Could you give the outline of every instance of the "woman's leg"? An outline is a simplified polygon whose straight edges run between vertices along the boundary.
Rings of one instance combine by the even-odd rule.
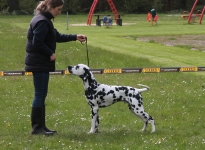
[[[47,97],[48,88],[49,76],[49,72],[33,72],[33,80],[35,93],[34,94],[34,99],[32,105],[32,107],[43,107],[45,103],[46,95]]]
[[[45,99],[47,94],[48,86],[49,76],[49,72],[33,72],[33,76],[34,92],[34,98],[32,104],[31,120],[32,124],[32,130],[31,134],[38,134],[51,135],[54,133],[52,132],[48,132],[44,130],[44,121],[45,117],[42,115],[45,115],[44,111],[43,113],[45,103]]]

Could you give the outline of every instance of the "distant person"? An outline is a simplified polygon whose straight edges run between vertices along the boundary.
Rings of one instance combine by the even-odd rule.
[[[112,26],[112,20],[113,22],[111,15],[108,19],[108,22],[109,26]]]
[[[155,9],[151,9],[151,13],[150,11],[152,17],[151,21],[152,25],[153,25],[155,21],[157,25],[157,19],[155,18],[157,14],[157,13]]]
[[[103,19],[103,25],[107,27],[110,26],[112,26],[112,17],[110,16],[104,16]]]
[[[49,72],[55,71],[55,63],[56,57],[55,53],[56,49],[56,42],[63,42],[74,41],[79,40],[77,41],[83,42],[86,40],[86,36],[81,34],[67,34],[69,35],[59,33],[54,27],[52,21],[56,16],[60,14],[63,6],[64,2],[63,0],[42,0],[38,5],[35,10],[35,15],[32,19],[29,27],[27,33],[26,51],[25,62],[25,71],[32,72],[33,76],[34,94],[34,98],[32,103],[31,118],[32,129],[31,134],[35,134],[52,135],[57,131],[51,130],[46,127],[45,120],[45,101],[47,94],[48,90],[49,76]]]
[[[103,18],[103,25],[106,26],[107,26],[108,22],[108,18],[109,17],[105,16]]]

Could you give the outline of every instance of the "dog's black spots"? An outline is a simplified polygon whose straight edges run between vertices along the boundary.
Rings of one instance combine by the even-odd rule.
[[[119,90],[116,86],[115,89],[118,93],[119,91]]]
[[[134,95],[132,96],[137,99],[141,99],[141,95],[139,94]]]
[[[100,105],[101,105],[101,102],[98,101],[97,104]]]
[[[120,90],[124,91],[126,97],[127,96],[128,96],[129,89],[126,87],[123,86],[119,87],[119,89]]]
[[[94,99],[97,99],[99,97],[96,95],[94,95]]]
[[[112,94],[114,95],[114,91],[113,90],[109,90],[111,91],[107,92],[107,95]]]
[[[129,97],[132,97],[133,96],[130,92],[129,95]]]
[[[75,69],[78,70],[80,67],[78,64]]]
[[[86,98],[89,99],[93,99],[93,95],[91,89],[90,91],[89,89],[85,91]]]
[[[128,92],[129,92],[128,88],[125,88],[125,95],[128,96]]]
[[[89,99],[93,99],[93,96],[91,95],[86,95],[86,98]]]
[[[131,107],[133,108],[137,107],[135,105],[131,104]]]
[[[154,120],[150,115],[148,120]]]
[[[92,87],[93,90],[97,88],[97,85],[96,85],[92,83],[88,86]]]
[[[116,99],[113,99],[113,104],[117,102],[122,101],[122,100],[118,98],[114,98]]]
[[[100,100],[104,100],[104,96],[100,96],[100,98],[99,96]]]
[[[97,91],[96,95],[101,96],[105,96],[106,94],[103,90],[98,92]]]
[[[141,104],[138,104],[139,107],[141,107]]]
[[[95,106],[90,100],[88,103],[91,107]]]
[[[106,105],[103,105],[99,106],[99,108],[103,108],[108,107]]]
[[[93,108],[91,112],[92,114],[92,119],[96,113],[94,113]]]
[[[93,95],[96,95],[97,91],[95,90],[92,91]]]
[[[97,89],[98,85],[96,84],[94,84],[90,86],[94,89]]]

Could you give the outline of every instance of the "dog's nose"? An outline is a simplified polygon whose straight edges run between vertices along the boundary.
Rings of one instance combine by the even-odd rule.
[[[72,72],[71,69],[72,71],[72,66],[68,66],[68,70],[71,74]]]

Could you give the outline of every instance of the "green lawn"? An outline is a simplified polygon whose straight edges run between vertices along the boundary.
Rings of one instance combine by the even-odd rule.
[[[143,125],[142,121],[131,113],[130,113],[127,105],[123,103],[118,103],[109,107],[99,110],[101,123],[99,129],[101,133],[90,135],[86,133],[90,130],[90,109],[85,99],[82,82],[78,77],[70,75],[52,75],[50,78],[49,91],[46,103],[47,107],[47,126],[52,129],[56,129],[59,133],[51,137],[47,137],[40,135],[35,136],[30,134],[31,127],[30,122],[30,112],[33,93],[32,76],[14,76],[8,77],[4,76],[0,77],[0,115],[0,149],[18,150],[34,150],[38,149],[65,150],[75,149],[84,150],[106,150],[110,149],[115,150],[142,150],[146,149],[153,150],[183,150],[204,149],[205,143],[204,121],[205,105],[204,100],[205,80],[204,72],[197,72],[193,73],[155,73],[105,74],[95,75],[95,78],[102,83],[116,85],[127,85],[135,87],[140,83],[150,86],[149,92],[143,93],[145,110],[156,119],[156,133],[150,134],[151,129],[150,124],[146,132],[139,132]],[[196,66],[204,66],[205,53],[201,51],[192,51],[185,47],[171,47],[162,45],[155,42],[142,42],[135,40],[141,36],[196,35],[205,34],[204,25],[194,24],[187,24],[187,21],[181,19],[181,15],[175,15],[159,14],[158,26],[151,26],[146,20],[146,15],[131,14],[133,15],[123,15],[123,26],[117,26],[114,24],[111,28],[99,27],[95,26],[95,17],[92,26],[74,26],[71,24],[86,24],[87,15],[69,15],[69,27],[67,31],[66,26],[66,15],[61,15],[54,19],[54,26],[62,33],[80,33],[85,34],[88,38],[88,48],[91,68],[116,68],[161,67]],[[0,70],[24,70],[24,65],[25,46],[26,38],[26,31],[32,16],[1,16],[0,23]],[[68,65],[74,65],[79,63],[83,63],[87,64],[86,53],[86,46],[76,42],[57,44],[57,56],[56,69],[66,69]]]

